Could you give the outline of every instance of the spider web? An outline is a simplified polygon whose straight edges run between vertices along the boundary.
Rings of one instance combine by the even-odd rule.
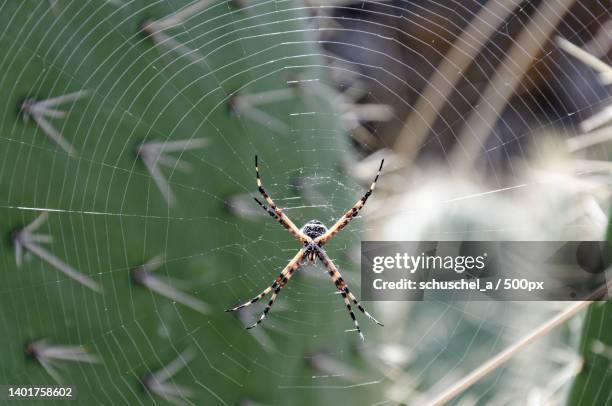
[[[101,295],[87,289],[35,256],[18,270],[10,237],[2,245],[1,327],[4,333],[0,383],[54,384],[40,364],[24,358],[23,343],[45,337],[56,345],[83,345],[104,363],[61,362],[62,382],[76,385],[79,402],[146,404],[165,403],[160,394],[143,388],[142,381],[191,349],[195,357],[167,382],[171,388],[189,388],[174,399],[187,404],[331,404],[340,400],[355,404],[418,403],[447,387],[557,311],[558,304],[538,304],[429,301],[425,303],[366,303],[366,308],[386,326],[379,328],[357,313],[367,341],[360,343],[340,296],[320,265],[303,267],[283,289],[266,320],[254,330],[243,329],[258,318],[263,307],[252,306],[237,316],[222,311],[247,300],[267,288],[300,246],[251,199],[257,195],[253,159],[258,153],[264,187],[299,227],[315,217],[329,226],[365,192],[383,154],[374,150],[393,147],[405,118],[447,55],[435,43],[456,41],[473,19],[479,21],[482,2],[364,2],[230,1],[212,2],[163,32],[171,41],[138,32],[144,21],[162,18],[203,2],[174,1],[10,2],[0,2],[0,85],[8,102],[1,108],[0,225],[6,234],[29,224],[43,211],[50,213],[41,233],[54,237],[47,250],[104,287]],[[477,161],[486,163],[489,183],[478,177],[469,186],[445,183],[450,174],[426,169],[404,178],[389,159],[379,186],[360,215],[325,247],[353,291],[359,293],[359,240],[369,239],[544,238],[596,235],[599,229],[581,218],[572,223],[558,222],[559,208],[509,224],[496,218],[496,210],[504,213],[516,190],[539,197],[544,207],[552,198],[537,180],[525,181],[514,159],[547,155],[534,129],[560,133],[564,139],[610,99],[607,91],[582,61],[548,51],[536,54],[530,66],[550,66],[556,82],[538,85],[531,76],[520,84],[537,90],[514,96],[491,125],[492,136],[479,148]],[[486,46],[476,63],[479,77],[490,77],[505,66],[508,75],[488,93],[486,85],[473,80],[459,81],[449,100],[495,109],[495,100],[521,73],[511,47],[529,51],[515,40],[532,16],[556,10],[573,24],[555,23],[548,37],[559,35],[579,45],[595,30],[581,21],[585,9],[563,11],[563,2],[547,8],[536,2],[514,3],[508,12],[473,32],[507,47]],[[529,388],[530,397],[558,396],[556,370],[573,371],[580,325],[576,320],[559,335],[554,334],[472,388],[462,398],[465,403],[517,401],[516,388]],[[486,124],[486,112],[469,121],[467,112],[445,105],[419,150],[455,171],[456,159],[469,155],[448,142],[465,142],[460,125],[467,122],[475,129]],[[185,148],[172,155],[194,166],[189,174],[176,164],[162,170],[178,202],[169,207],[152,176],[133,151],[140,142],[205,138],[209,144],[200,149]],[[63,105],[68,117],[49,120],[80,152],[71,159],[31,121],[25,123],[15,110],[25,98],[39,100],[90,88],[89,97]],[[161,254],[164,262],[154,274],[196,298],[211,308],[205,315],[132,282],[129,271]],[[393,113],[378,123],[354,112],[366,104],[392,107]],[[257,111],[231,111],[230,102],[243,95]],[[590,20],[609,21],[609,7],[596,2]],[[609,54],[609,37],[590,43],[591,51]],[[589,158],[605,162],[609,155],[603,146]],[[358,95],[347,113],[345,96],[354,90]],[[415,37],[415,28],[431,41]]]

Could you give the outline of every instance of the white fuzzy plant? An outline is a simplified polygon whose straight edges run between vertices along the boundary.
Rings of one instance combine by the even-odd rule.
[[[376,196],[365,209],[367,240],[497,240],[536,241],[599,240],[604,237],[609,221],[611,191],[609,187],[612,166],[609,162],[591,159],[591,152],[612,141],[609,107],[604,108],[581,124],[582,133],[569,135],[561,130],[549,129],[539,134],[537,148],[528,145],[526,156],[513,160],[511,173],[503,178],[489,176],[475,169],[458,173],[440,167],[414,168],[392,150],[381,150],[360,162],[352,172],[365,182],[382,155],[387,163]],[[563,401],[572,378],[580,371],[582,361],[577,351],[580,332],[580,318],[576,316],[591,302],[579,302],[573,307],[557,302],[486,302],[486,306],[456,304],[465,311],[463,323],[472,323],[476,333],[482,329],[499,330],[498,340],[510,347],[510,353],[503,357],[492,355],[490,348],[465,350],[463,366],[447,365],[453,372],[443,371],[443,378],[433,386],[421,385],[422,376],[432,373],[445,362],[441,356],[436,366],[417,374],[414,369],[423,367],[409,362],[395,367],[387,389],[387,396],[395,401],[445,401],[444,392],[453,396],[462,393],[493,370],[506,363],[508,368],[502,379],[495,382],[495,398],[501,402],[522,402],[526,404],[540,404]],[[423,332],[432,328],[452,330],[453,324],[443,320],[431,327],[431,313],[423,312],[423,306],[405,303],[380,304],[377,311],[382,312],[388,325],[395,325],[394,332],[383,337],[384,346],[397,349],[409,359],[413,356],[411,348],[423,340]],[[583,50],[578,51],[564,40],[559,40],[558,44],[584,63],[604,73],[610,71],[610,66]],[[462,380],[477,364],[488,364],[493,367],[470,382]],[[464,400],[477,399],[479,391],[466,394]],[[449,305],[436,306],[441,312]],[[518,386],[529,390],[517,393]],[[562,328],[571,333],[562,336]],[[454,386],[456,393],[447,393]]]

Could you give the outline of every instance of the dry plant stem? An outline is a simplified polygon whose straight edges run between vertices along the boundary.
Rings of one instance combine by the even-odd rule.
[[[505,21],[520,1],[516,0],[508,1],[490,0],[482,7],[477,15],[473,17],[470,23],[453,44],[427,83],[414,108],[409,115],[402,131],[395,144],[394,148],[408,163],[413,161],[436,119],[445,102],[454,89],[456,84],[462,77],[462,72],[466,70],[488,41],[491,35],[497,31],[497,27]]]
[[[162,280],[148,273],[143,279],[141,283],[150,290],[192,309],[203,314],[209,314],[210,310],[207,305],[196,298],[175,288]]]
[[[78,155],[76,149],[65,139],[59,131],[55,129],[52,125],[46,118],[54,118],[61,119],[66,117],[67,113],[55,108],[61,105],[70,102],[76,101],[81,98],[88,96],[91,92],[88,90],[81,90],[79,91],[54,97],[44,100],[36,101],[32,100],[28,100],[22,103],[21,108],[23,114],[24,122],[31,118],[49,138],[58,144],[65,152],[74,157]]]
[[[258,109],[254,107],[246,107],[242,106],[239,110],[240,115],[249,119],[273,131],[282,135],[286,135],[291,129],[282,121],[273,116],[266,113],[262,110]]]
[[[51,254],[38,245],[28,241],[25,241],[21,243],[25,249],[48,263],[74,280],[98,293],[102,293],[101,287],[94,281],[90,278],[80,273]]]
[[[607,55],[612,47],[612,17],[599,27],[599,28],[596,34],[592,40],[585,44],[585,49],[590,53],[599,58]]]
[[[556,38],[557,45],[567,53],[571,55],[585,64],[589,66],[593,69],[604,75],[608,75],[612,74],[612,67],[587,51],[583,49],[569,41],[560,37]]]
[[[612,105],[609,105],[598,112],[594,114],[580,123],[580,129],[584,132],[590,132],[607,124],[612,120]]]
[[[201,55],[197,49],[193,49],[179,42],[172,37],[160,31],[155,31],[151,33],[151,37],[156,45],[161,46],[165,46],[170,52],[174,52],[178,55],[186,58],[195,64],[201,63],[206,64],[205,58]]]
[[[521,32],[500,64],[478,103],[478,108],[471,114],[457,139],[457,143],[451,152],[449,160],[450,167],[456,172],[466,172],[471,169],[487,139],[490,135],[495,124],[510,98],[519,86],[526,72],[542,49],[556,27],[570,7],[574,4],[575,0],[543,1],[534,12],[527,26]]]
[[[191,139],[159,142],[151,141],[141,144],[136,151],[137,155],[143,162],[151,177],[164,197],[168,205],[171,206],[176,203],[176,199],[166,178],[161,171],[160,166],[166,166],[176,171],[189,172],[192,166],[187,163],[181,162],[178,158],[168,155],[169,152],[185,152],[189,150],[199,149],[207,145],[207,140],[202,138],[193,138]]]
[[[210,6],[212,2],[211,0],[200,0],[185,6],[179,10],[174,13],[155,22],[157,28],[161,30],[173,27],[179,25],[183,23],[192,17],[200,13]]]
[[[373,4],[378,3],[385,3],[391,0],[363,0],[356,2],[353,0],[305,0],[304,2],[307,7],[313,7],[330,8],[358,3],[362,3],[366,4],[369,3]]]
[[[102,290],[97,283],[87,276],[80,273],[70,266],[66,264],[39,245],[40,244],[52,242],[52,237],[49,235],[34,233],[38,228],[47,221],[48,216],[47,212],[42,212],[39,216],[28,225],[21,230],[15,233],[12,238],[14,243],[16,264],[19,268],[22,264],[24,253],[28,252],[36,256],[79,283],[101,294]]]
[[[185,281],[169,277],[164,278],[165,280],[159,278],[152,273],[161,267],[164,262],[163,256],[159,255],[154,257],[133,271],[133,277],[135,281],[148,289],[165,297],[173,301],[184,305],[203,314],[209,314],[210,310],[208,305],[193,296],[181,291],[177,287],[182,286],[187,289],[190,285]]]
[[[590,132],[589,134],[585,134],[576,136],[569,138],[566,142],[567,147],[570,152],[575,152],[593,146],[607,142],[612,141],[612,127],[606,127],[596,131]]]
[[[462,393],[474,384],[504,364],[530,344],[566,322],[573,317],[579,312],[607,293],[612,285],[610,282],[593,293],[588,300],[577,302],[568,307],[521,339],[497,355],[493,357],[471,373],[460,380],[444,392],[430,401],[424,403],[432,406],[443,405]]]
[[[38,125],[48,137],[58,144],[67,154],[74,157],[79,156],[76,150],[47,120],[40,114],[32,114],[31,117]]]
[[[193,404],[185,399],[194,395],[191,389],[167,382],[176,374],[186,367],[189,362],[195,357],[195,352],[191,349],[187,349],[171,362],[163,367],[158,371],[144,378],[144,385],[149,391],[164,399],[170,403],[176,405],[182,405]]]
[[[575,170],[597,172],[612,172],[612,162],[609,161],[597,160],[579,159],[575,159],[568,162]]]
[[[285,101],[293,99],[295,96],[293,89],[282,89],[265,91],[258,93],[240,95],[235,97],[235,104],[238,108],[245,107],[250,108],[258,105],[267,104]]]
[[[279,134],[284,135],[291,130],[284,122],[258,108],[257,106],[289,100],[295,98],[295,93],[293,89],[278,89],[252,94],[248,94],[236,96],[233,101],[233,108],[237,115],[247,118]]]
[[[54,345],[48,344],[45,339],[29,343],[26,350],[26,354],[35,358],[45,370],[58,384],[62,383],[62,379],[58,369],[63,365],[59,364],[63,361],[87,363],[101,363],[100,358],[93,354],[89,354],[83,346],[70,346]]]

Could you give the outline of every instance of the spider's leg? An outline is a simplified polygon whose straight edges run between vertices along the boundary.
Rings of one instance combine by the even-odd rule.
[[[348,298],[347,297],[346,293],[341,291],[342,292],[340,292],[342,296],[350,316],[361,339],[363,341],[365,340],[364,336],[361,330],[358,322],[353,311]]]
[[[258,295],[254,297],[250,300],[236,307],[229,309],[225,310],[226,312],[235,311],[245,307],[249,306],[258,301],[264,297],[273,290],[276,289],[283,280],[288,280],[287,275],[293,267],[299,267],[299,263],[300,263],[304,256],[304,249],[301,249],[296,255],[281,272],[272,284]]]
[[[270,300],[267,305],[259,319],[253,324],[245,328],[247,329],[247,330],[255,327],[263,321],[267,315],[267,314],[275,302],[279,292],[280,292],[282,286],[280,285],[278,286],[277,286],[272,295]]]
[[[345,227],[352,219],[356,217],[365,204],[367,200],[372,193],[374,189],[381,172],[385,160],[383,159],[378,170],[376,177],[368,190],[361,199],[356,202],[354,206],[345,213],[326,233],[315,239],[315,241],[319,246],[323,245]]]
[[[300,237],[295,234],[284,220],[274,211],[269,208],[258,199],[254,197],[254,200],[258,203],[261,208],[267,212],[270,216],[276,220],[286,229],[297,238],[300,239]]]
[[[350,315],[354,322],[357,330],[362,338],[363,340],[363,336],[355,317],[350,304],[349,297],[361,312],[378,325],[383,326],[383,324],[381,323],[368,313],[353,294],[346,283],[343,279],[338,269],[323,249],[317,249],[317,255],[327,269],[330,276],[336,287],[340,292],[344,300]]]
[[[384,325],[376,319],[370,314],[365,309],[354,295],[349,289],[346,283],[343,290],[358,308],[361,312],[371,320],[377,324],[381,326],[385,326]]]
[[[275,302],[278,295],[280,291],[288,282],[296,270],[299,269],[300,261],[292,262],[285,268],[287,272],[282,278],[277,287],[275,288],[270,300],[267,305],[259,319],[252,325],[245,328],[250,329],[255,327],[263,321],[266,317],[271,308]]]
[[[258,295],[254,297],[248,301],[236,307],[229,309],[224,310],[227,312],[236,311],[245,307],[249,306],[258,301],[267,295],[267,294],[278,286],[278,282],[282,279],[283,274],[281,273],[276,279],[271,286],[270,286],[263,291]]]
[[[267,202],[270,208],[270,210],[274,212],[280,224],[286,229],[297,239],[301,242],[312,242],[312,239],[304,234],[300,230],[284,212],[274,202],[265,190],[262,183],[260,176],[257,156],[255,156],[256,177],[258,189]],[[267,208],[256,199],[257,202],[269,212]]]
[[[255,198],[253,199],[258,203],[260,207],[266,211],[270,216],[282,223],[280,218],[278,216],[274,211],[270,209],[262,203],[259,199]]]
[[[254,197],[254,199],[259,205],[262,209],[266,211],[269,215],[280,223],[280,224],[291,232],[291,230],[290,229],[286,227],[286,224],[274,211],[269,208],[258,199]]]

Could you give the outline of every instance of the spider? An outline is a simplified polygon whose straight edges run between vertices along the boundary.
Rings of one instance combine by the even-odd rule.
[[[312,220],[308,222],[300,229],[292,221],[274,202],[263,187],[260,176],[257,156],[255,156],[256,177],[258,189],[266,201],[269,207],[256,198],[254,198],[258,205],[277,221],[302,244],[302,247],[281,272],[270,286],[247,302],[226,311],[235,311],[253,304],[273,292],[271,297],[260,318],[252,325],[245,328],[249,329],[254,328],[264,320],[275,302],[280,291],[289,281],[293,275],[306,260],[313,265],[318,258],[324,266],[343,299],[350,316],[361,339],[365,340],[352,308],[351,301],[366,316],[378,325],[384,325],[368,313],[350,290],[334,263],[323,248],[326,243],[343,229],[352,219],[356,217],[373,191],[383,166],[384,158],[381,163],[376,176],[368,191],[329,229],[320,220]]]

